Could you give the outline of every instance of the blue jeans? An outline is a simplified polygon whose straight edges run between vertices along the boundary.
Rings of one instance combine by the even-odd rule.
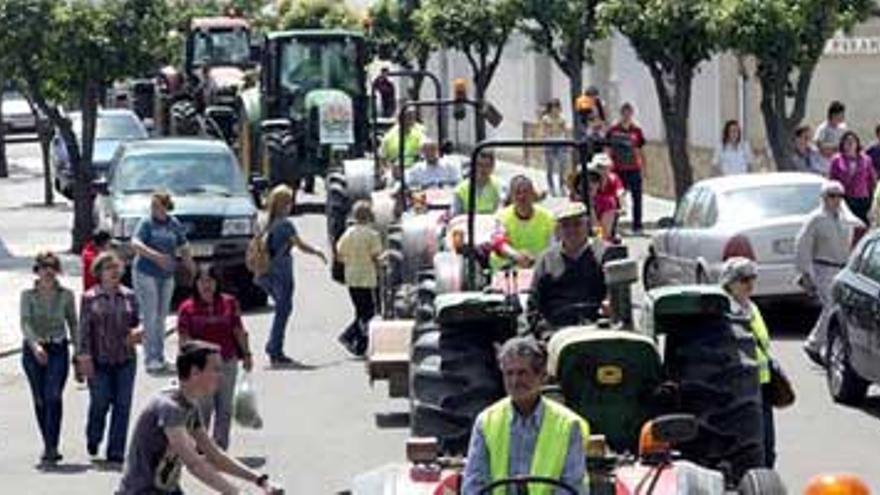
[[[123,363],[114,365],[95,362],[95,377],[89,381],[90,400],[86,430],[87,443],[89,450],[96,451],[103,438],[108,410],[112,407],[112,413],[108,435],[107,451],[106,456],[111,459],[122,459],[124,455],[136,372],[136,358]]]
[[[169,312],[174,288],[174,277],[154,277],[135,270],[133,274],[133,283],[141,314],[141,320],[144,328],[145,338],[144,347],[146,364],[148,368],[155,365],[165,363],[164,354],[164,344],[165,322]]]
[[[548,190],[552,196],[558,196],[563,194],[565,182],[565,162],[566,157],[565,148],[561,147],[545,147],[546,175]]]
[[[49,357],[46,366],[40,364],[27,343],[23,344],[22,357],[22,364],[29,383],[33,399],[36,418],[46,451],[57,451],[61,427],[62,415],[62,396],[68,375],[70,363],[70,357],[67,342],[43,344],[43,347]]]
[[[630,192],[632,200],[632,229],[636,231],[642,230],[642,173],[639,169],[635,171],[620,171],[619,176],[624,184],[626,190]]]
[[[269,275],[260,279],[259,283],[273,300],[274,306],[274,314],[269,337],[264,350],[270,358],[276,358],[284,355],[284,341],[287,324],[293,309],[293,299],[294,285],[292,275],[288,276],[280,273],[270,273]]]

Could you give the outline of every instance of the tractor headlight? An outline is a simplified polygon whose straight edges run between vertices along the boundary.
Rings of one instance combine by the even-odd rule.
[[[254,230],[253,225],[254,220],[249,217],[236,217],[232,218],[226,218],[223,223],[222,230],[222,237],[232,237],[251,236]]]

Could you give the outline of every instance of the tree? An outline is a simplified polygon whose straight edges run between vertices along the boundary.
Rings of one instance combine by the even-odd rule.
[[[572,121],[575,127],[575,135],[579,135],[583,124],[575,111],[573,103],[583,90],[583,66],[592,60],[591,42],[605,36],[605,30],[597,21],[597,8],[603,0],[520,0],[524,19],[520,24],[520,30],[530,39],[535,50],[550,57],[569,80],[569,93],[572,104]]]
[[[369,14],[369,26],[368,37],[372,49],[380,58],[390,60],[406,69],[423,71],[427,69],[428,63],[431,55],[437,48],[436,42],[423,31],[417,21],[419,9],[417,2],[401,2],[397,0],[379,0],[370,7]],[[413,94],[419,95],[424,77],[418,76],[413,79]]]
[[[363,29],[362,18],[358,13],[346,5],[345,0],[282,0],[279,5],[278,12],[279,29],[336,29],[359,30]]]
[[[500,62],[503,49],[521,14],[517,0],[426,0],[418,12],[418,21],[427,37],[439,46],[460,51],[466,58],[471,68],[476,100],[482,104],[485,100],[485,96]],[[477,141],[485,139],[486,135],[485,119],[481,112],[475,120]]]
[[[762,88],[760,105],[768,141],[779,170],[793,170],[794,132],[805,117],[807,97],[814,72],[828,40],[839,30],[848,30],[857,22],[867,17],[875,5],[874,0],[739,0],[729,4],[725,16],[725,45],[741,54],[754,56],[757,66],[756,74]]]
[[[0,178],[8,178],[8,166],[6,150],[6,125],[3,119],[2,111],[0,111]],[[4,76],[7,72],[0,67],[0,108],[2,106],[4,94],[3,90],[6,86],[6,80]]]
[[[4,46],[13,57],[15,70],[34,102],[60,134],[66,146],[74,174],[74,223],[72,231],[72,252],[79,252],[92,229],[91,165],[98,105],[104,89],[116,79],[147,72],[154,64],[168,28],[169,15],[166,3],[149,0],[106,0],[99,4],[84,0],[57,2],[53,0],[1,0],[0,5],[0,31],[4,32]],[[69,102],[82,111],[82,136],[76,137],[70,122],[54,102]]]
[[[709,59],[719,48],[718,0],[609,0],[600,7],[600,20],[615,28],[628,38],[638,57],[648,68],[654,82],[664,123],[672,168],[676,196],[681,197],[694,180],[688,152],[688,120],[690,108],[692,80],[700,63]]]

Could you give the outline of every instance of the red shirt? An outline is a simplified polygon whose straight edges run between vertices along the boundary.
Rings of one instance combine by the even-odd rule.
[[[239,306],[235,298],[222,293],[212,306],[198,302],[195,297],[191,297],[181,304],[178,311],[177,329],[179,333],[193,339],[203,340],[218,345],[221,350],[221,355],[224,360],[234,359],[240,355],[235,335],[235,330],[243,327],[241,319]]]
[[[593,199],[593,202],[596,214],[599,219],[606,212],[616,210],[620,208],[619,199],[620,192],[624,189],[623,184],[619,177],[613,172],[608,172],[606,179]]]
[[[97,279],[93,276],[91,268],[96,257],[100,254],[93,242],[89,241],[83,249],[81,254],[82,262],[83,284],[84,293],[97,284]]]
[[[613,169],[615,172],[628,171],[637,171],[641,169],[643,165],[640,150],[645,144],[645,139],[642,131],[636,124],[632,123],[626,128],[621,123],[617,123],[609,129],[607,134],[609,138],[622,135],[627,135],[633,148],[631,152],[617,152],[613,147],[607,150],[613,162]]]

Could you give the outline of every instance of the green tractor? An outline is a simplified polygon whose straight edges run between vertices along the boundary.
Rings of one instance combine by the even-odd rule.
[[[344,160],[363,156],[368,138],[366,79],[365,71],[366,59],[364,37],[357,33],[338,30],[296,30],[268,33],[262,43],[260,59],[261,72],[258,85],[241,92],[238,102],[239,110],[237,152],[239,160],[249,177],[265,177],[270,186],[285,183],[297,189],[305,179],[307,186],[317,177],[325,177],[329,171],[341,168]]]

